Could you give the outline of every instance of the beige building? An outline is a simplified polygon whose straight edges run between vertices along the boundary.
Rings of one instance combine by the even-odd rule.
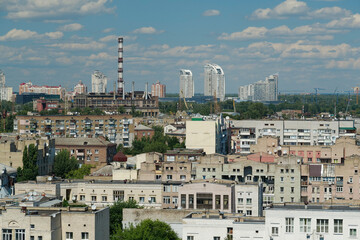
[[[105,208],[97,210],[91,210],[87,207],[83,208],[36,208],[31,207],[27,208],[13,207],[7,207],[2,210],[0,217],[0,221],[2,232],[2,239],[7,240],[15,239],[22,240],[28,239],[35,240],[49,239],[54,240],[59,240],[63,239],[72,240],[76,239],[83,240],[95,240],[100,239],[109,240],[109,208]]]
[[[58,116],[17,116],[14,122],[14,132],[21,134],[31,134],[43,136],[58,137],[72,137],[70,138],[85,137],[90,138],[92,137],[103,136],[108,138],[112,143],[121,144],[125,147],[131,147],[131,144],[134,138],[134,130],[133,119],[128,115],[99,115],[77,116],[66,115],[62,116]]]

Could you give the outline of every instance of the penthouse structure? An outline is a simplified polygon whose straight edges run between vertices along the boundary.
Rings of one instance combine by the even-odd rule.
[[[133,120],[127,115],[105,115],[73,116],[67,115],[69,116],[17,116],[14,122],[14,131],[19,134],[31,134],[52,137],[68,137],[72,138],[83,137],[96,137],[101,136],[108,137],[109,140],[114,143],[121,144],[125,147],[130,147],[133,139],[134,139],[134,129]]]
[[[276,74],[266,77],[264,81],[259,81],[253,84],[248,85],[239,87],[239,96],[240,100],[247,101],[278,101],[278,76],[279,75]]]
[[[21,95],[25,93],[40,93],[52,95],[59,95],[61,99],[64,99],[65,97],[65,89],[60,86],[62,85],[56,86],[52,86],[44,85],[42,86],[34,85],[30,82],[26,83],[21,83],[19,86],[19,95]]]
[[[224,101],[225,99],[225,77],[223,69],[218,65],[214,64],[206,64],[204,67],[204,95],[207,96],[215,96],[221,100],[219,101]]]
[[[91,75],[92,89],[91,93],[106,93],[107,87],[107,77],[101,72],[97,70]]]
[[[345,136],[355,138],[356,132],[355,134],[356,129],[352,120],[334,121],[292,120],[241,120],[237,121],[230,121],[231,133],[231,142],[233,153],[249,154],[251,145],[256,144],[259,137],[268,136],[278,137],[280,145],[285,145],[296,146],[294,145],[306,146],[319,145],[324,146],[333,145],[338,137]]]
[[[180,72],[180,90],[179,94],[180,98],[192,98],[194,95],[194,84],[193,75],[191,71],[192,70],[181,69]]]

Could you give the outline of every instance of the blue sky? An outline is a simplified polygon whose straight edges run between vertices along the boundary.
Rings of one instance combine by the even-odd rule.
[[[126,91],[130,90],[131,84],[134,80],[136,89],[143,90],[146,82],[150,84],[159,81],[167,85],[167,92],[178,92],[179,84],[179,69],[184,68],[192,70],[195,83],[195,92],[203,94],[203,67],[205,63],[215,63],[221,66],[226,74],[226,93],[238,93],[238,87],[263,79],[270,74],[279,73],[279,89],[312,92],[314,87],[325,88],[324,92],[345,91],[360,85],[360,0],[313,0],[309,1],[291,0],[264,0],[242,1],[237,0],[217,1],[195,1],[185,0],[181,1],[159,0],[150,1],[90,0],[0,0],[0,68],[5,72],[7,84],[18,90],[18,84],[29,81],[35,84],[62,85],[70,90],[80,79],[90,88],[91,74],[94,70],[99,70],[109,77],[108,89],[112,89],[113,82],[117,77],[117,45],[116,36],[124,36],[124,76]]]

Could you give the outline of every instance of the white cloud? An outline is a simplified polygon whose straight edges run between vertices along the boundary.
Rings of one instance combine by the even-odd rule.
[[[101,52],[97,54],[91,54],[89,57],[89,59],[94,60],[113,60],[117,58],[116,56],[109,55],[109,54],[105,52]]]
[[[108,33],[114,31],[114,28],[107,28],[103,30],[104,33]]]
[[[162,30],[157,30],[153,27],[149,26],[150,27],[142,27],[134,30],[133,33],[140,34],[155,34],[165,32]]]
[[[331,60],[326,66],[326,68],[330,68],[347,69],[354,69],[356,70],[360,68],[360,58],[357,59],[351,58],[350,59],[337,61],[335,60]]]
[[[46,46],[53,47],[54,47],[66,50],[86,50],[97,49],[101,49],[105,47],[105,44],[92,41],[94,42],[84,43],[65,43],[51,44]]]
[[[78,15],[85,15],[94,14],[102,12],[111,12],[115,9],[109,8],[105,5],[110,1],[106,0],[40,0],[2,0],[2,8],[6,10],[7,13],[6,18],[13,19],[48,19],[55,20],[58,18],[70,18],[74,17]]]
[[[65,31],[78,31],[82,29],[83,27],[84,26],[78,23],[71,23],[73,24],[68,24],[61,27],[60,26],[60,30]]]
[[[117,41],[117,40],[119,36],[113,35],[110,35],[106,36],[102,38],[99,39],[99,41],[104,42]],[[137,39],[137,37],[135,36],[123,36],[124,40],[132,41]]]
[[[326,26],[330,28],[360,28],[360,14],[358,13],[347,17],[346,17],[329,22]]]
[[[327,7],[323,8],[310,12],[309,11],[308,17],[311,18],[332,19],[342,17],[346,17],[351,15],[351,11],[346,9],[341,8],[336,6],[333,7]]]
[[[40,34],[34,31],[18,29],[14,28],[4,35],[2,36],[0,36],[0,41],[10,41],[23,40],[34,39],[38,39],[42,38],[47,37],[51,39],[58,39],[62,37],[63,37],[63,33],[58,31],[56,32],[49,32],[44,34]]]
[[[258,9],[254,11],[251,17],[253,19],[266,19],[277,18],[281,19],[282,18],[286,18],[292,15],[302,15],[306,14],[309,10],[309,9],[306,3],[302,1],[292,0],[285,0],[285,1],[276,6],[274,9],[266,8],[268,9]]]
[[[202,15],[205,16],[215,16],[220,15],[220,11],[219,10],[211,9],[213,10],[208,10],[204,11]]]
[[[323,34],[334,34],[342,32],[341,30],[328,29],[318,24],[313,25],[307,25],[296,27],[293,29],[291,29],[285,25],[284,25],[270,29],[263,27],[249,27],[240,32],[236,32],[228,34],[229,33],[223,33],[217,38],[220,40],[235,40],[244,41],[256,39],[279,38],[292,38],[302,36],[306,37]],[[328,40],[328,36],[326,40]]]

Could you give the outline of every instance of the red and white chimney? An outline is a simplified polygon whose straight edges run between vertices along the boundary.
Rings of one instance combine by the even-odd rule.
[[[118,95],[120,95],[124,100],[125,96],[124,86],[123,73],[123,37],[119,37],[118,40],[118,87],[117,91]]]

